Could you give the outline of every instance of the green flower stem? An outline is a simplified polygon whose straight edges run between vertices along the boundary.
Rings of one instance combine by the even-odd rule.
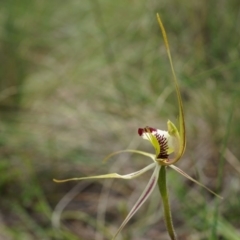
[[[169,235],[172,240],[176,240],[177,239],[176,234],[174,230],[172,219],[170,206],[168,196],[167,186],[166,175],[166,166],[161,166],[159,173],[158,183],[160,194],[161,195],[164,209],[164,215],[166,227],[168,231]]]

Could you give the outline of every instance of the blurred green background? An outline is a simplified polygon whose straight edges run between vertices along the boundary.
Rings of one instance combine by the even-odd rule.
[[[0,240],[94,239],[99,240],[110,239],[147,183],[150,173],[130,181],[92,181],[58,184],[51,182],[53,178],[66,178],[111,172],[128,173],[139,169],[151,162],[147,158],[126,154],[119,155],[104,165],[101,160],[110,152],[128,148],[154,151],[150,145],[137,136],[138,127],[150,126],[165,129],[168,118],[176,122],[178,109],[169,65],[163,41],[155,16],[156,12],[160,13],[168,35],[175,67],[180,83],[184,104],[187,128],[187,150],[183,158],[178,164],[184,171],[224,197],[221,201],[170,169],[168,173],[168,183],[175,227],[180,240],[206,240],[211,239],[240,240],[240,164],[239,160],[240,110],[239,106],[240,96],[240,0],[181,1],[173,0],[124,1],[86,0],[19,1],[2,0],[0,8],[0,194]],[[168,239],[163,219],[160,197],[157,189],[123,231],[119,239],[131,240]]]

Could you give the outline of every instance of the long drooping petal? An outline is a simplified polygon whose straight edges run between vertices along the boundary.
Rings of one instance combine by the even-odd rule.
[[[123,175],[122,175],[115,173],[111,173],[102,175],[92,176],[87,177],[73,178],[61,180],[54,179],[52,180],[59,183],[60,182],[76,181],[81,180],[94,179],[98,179],[115,178],[128,179],[132,179],[137,177],[149,170],[153,168],[157,164],[155,163],[151,163],[151,164],[140,170],[129,174]]]
[[[182,175],[195,183],[204,188],[213,194],[221,199],[222,199],[224,198],[214,192],[210,189],[193,178],[191,177],[179,168],[173,165],[168,166],[170,167]]]
[[[186,146],[186,142],[185,125],[184,114],[182,100],[180,91],[177,79],[173,65],[173,63],[169,46],[166,32],[161,20],[159,14],[157,14],[157,19],[163,36],[164,42],[166,47],[169,60],[173,77],[174,84],[177,95],[179,111],[179,127],[180,143],[179,150],[177,153],[175,158],[167,163],[166,165],[169,165],[174,163],[178,161],[182,156],[185,150]]]
[[[158,164],[155,164],[155,166],[156,166],[152,175],[147,185],[142,193],[140,197],[135,204],[123,222],[119,228],[117,232],[113,238],[113,240],[114,240],[119,233],[124,227],[132,217],[139,209],[142,205],[147,199],[151,194],[154,189],[156,184],[158,180],[159,171],[160,167]]]
[[[110,154],[106,157],[105,157],[103,161],[104,161],[104,162],[108,160],[113,156],[118,155],[118,154],[126,152],[139,154],[145,156],[150,157],[155,163],[155,155],[153,154],[142,151],[129,149],[125,149],[127,150],[122,150],[114,152]]]

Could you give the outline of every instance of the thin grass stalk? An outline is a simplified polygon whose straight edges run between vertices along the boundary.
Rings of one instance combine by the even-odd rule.
[[[224,157],[227,147],[227,145],[230,135],[231,125],[234,111],[235,107],[236,98],[237,94],[236,93],[233,97],[232,104],[230,110],[228,119],[227,123],[225,136],[223,142],[223,146],[221,152],[218,168],[218,172],[217,187],[218,191],[219,191],[222,184],[223,178],[223,176],[224,162],[225,164]],[[220,203],[218,199],[216,201],[214,213],[212,226],[211,233],[211,240],[215,240],[218,239],[217,236],[217,230],[219,214],[219,207]]]
[[[164,211],[164,215],[166,227],[170,237],[173,240],[177,240],[177,237],[174,228],[172,220],[171,210],[169,200],[167,188],[166,173],[166,166],[161,166],[160,170],[159,171],[158,185],[163,204]]]

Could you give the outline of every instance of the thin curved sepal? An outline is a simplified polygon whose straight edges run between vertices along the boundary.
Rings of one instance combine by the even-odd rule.
[[[157,182],[158,182],[159,171],[160,167],[159,165],[154,165],[156,166],[152,175],[147,185],[142,193],[140,197],[135,204],[123,222],[116,233],[112,239],[113,240],[114,240],[124,227],[129,221],[133,216],[140,208],[143,204],[148,198],[151,194],[155,187]]]
[[[204,188],[211,193],[221,199],[223,199],[223,197],[222,197],[216,193],[214,192],[210,189],[198,181],[191,177],[186,173],[179,168],[174,165],[170,165],[169,167],[170,167],[182,175],[195,183]]]
[[[156,165],[155,163],[151,163],[151,164],[140,170],[129,174],[123,175],[121,175],[117,173],[112,173],[101,175],[85,177],[77,178],[73,178],[61,180],[53,179],[54,182],[60,183],[72,181],[86,180],[93,179],[111,179],[115,178],[128,179],[132,179],[137,177],[141,175],[147,171],[151,169]]]
[[[167,162],[166,161],[166,165],[169,165],[175,163],[181,158],[184,153],[186,146],[186,142],[185,125],[184,114],[182,100],[180,91],[177,78],[175,72],[172,59],[169,45],[166,32],[160,17],[158,13],[157,14],[157,18],[159,26],[161,30],[166,48],[170,64],[173,77],[174,84],[177,95],[179,112],[179,127],[180,143],[179,150],[175,158],[174,159]]]
[[[122,150],[114,152],[110,154],[103,159],[103,162],[106,162],[107,161],[112,157],[121,153],[129,152],[130,153],[134,153],[149,157],[155,162],[155,155],[153,155],[153,154],[142,151],[129,149],[125,149],[127,150]]]

